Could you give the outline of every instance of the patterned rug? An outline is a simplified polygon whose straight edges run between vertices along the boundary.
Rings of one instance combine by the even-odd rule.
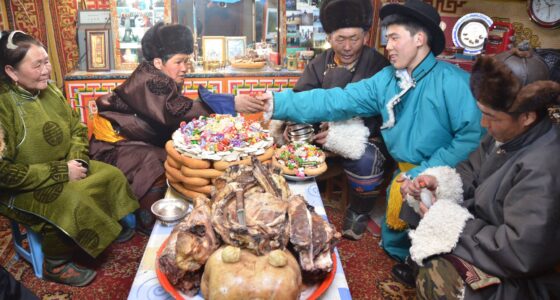
[[[16,259],[13,247],[11,231],[8,220],[0,216],[0,263],[18,280],[31,290],[40,298],[44,300],[91,299],[126,299],[139,264],[148,238],[137,233],[132,240],[122,244],[113,244],[94,261],[86,257],[80,258],[80,263],[96,270],[98,274],[94,281],[86,287],[81,288],[71,287],[41,280],[35,277],[31,265],[24,261]]]
[[[147,242],[147,237],[138,234],[129,242],[122,244],[115,244],[111,246],[95,261],[86,258],[82,259],[81,263],[97,270],[98,274],[92,284],[82,288],[75,288],[40,280],[36,278],[30,265],[26,262],[16,259],[13,247],[11,231],[8,220],[0,216],[0,264],[10,271],[14,276],[43,300],[92,299],[100,300],[104,299],[111,300],[126,299]],[[415,290],[406,288],[391,278],[390,271],[395,262],[387,256],[379,246],[379,238],[367,232],[361,240],[356,242],[344,239],[337,245],[351,294],[353,299],[415,299]],[[330,220],[340,232],[343,216],[342,210],[326,207],[327,213]]]
[[[379,237],[374,237],[370,232],[366,232],[360,241],[351,241],[346,239],[342,239],[337,246],[352,298],[353,299],[415,299],[415,290],[407,288],[392,278],[390,274],[391,268],[396,262],[390,258],[379,246],[380,241]],[[334,224],[338,231],[341,231],[342,221],[344,216],[343,211],[334,208],[326,207],[327,215],[330,222]]]

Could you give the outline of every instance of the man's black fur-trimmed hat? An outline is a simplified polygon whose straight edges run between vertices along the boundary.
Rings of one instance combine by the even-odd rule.
[[[174,24],[167,25],[161,22],[159,22],[147,31],[141,41],[143,55],[145,60],[151,61],[155,58],[167,59],[171,56],[177,54],[189,54],[193,53],[193,46],[194,44],[192,31],[184,25]]]
[[[523,105],[527,101],[526,97],[532,97],[536,99],[540,94],[544,95],[550,93],[549,85],[554,82],[549,81],[549,71],[547,65],[535,54],[531,51],[522,51],[514,49],[509,51],[501,53],[493,57],[487,56],[479,57],[473,66],[470,81],[471,90],[476,99],[484,105],[496,110],[506,112],[521,112],[524,110]]]
[[[421,0],[406,0],[405,4],[391,3],[383,6],[380,11],[380,18],[384,20],[387,16],[395,14],[407,17],[415,20],[427,28],[431,36],[430,46],[431,50],[436,56],[440,54],[445,47],[445,36],[443,31],[440,26],[441,18],[436,9],[430,4],[426,3]]]
[[[341,28],[348,28],[357,27],[362,28],[366,31],[368,31],[372,24],[373,14],[373,8],[370,0],[323,0],[320,9],[320,19],[322,26],[326,33],[331,33]]]

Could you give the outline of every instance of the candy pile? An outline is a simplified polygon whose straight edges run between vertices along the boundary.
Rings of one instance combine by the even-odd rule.
[[[323,151],[314,145],[300,142],[293,142],[283,146],[275,151],[273,163],[282,168],[284,173],[290,175],[303,176],[318,175],[326,170],[325,155]]]
[[[251,121],[246,121],[242,115],[235,116],[215,114],[209,117],[202,116],[188,123],[182,122],[179,129],[174,133],[173,138],[176,149],[180,152],[196,158],[216,160],[220,160],[233,161],[250,154],[254,154],[258,155],[264,153],[264,150],[272,145],[273,141],[268,132],[264,130],[259,122]]]

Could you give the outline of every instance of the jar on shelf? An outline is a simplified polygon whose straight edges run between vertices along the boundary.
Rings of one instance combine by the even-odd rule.
[[[297,60],[297,69],[300,70],[304,70],[306,65],[306,61],[303,59],[301,58]]]
[[[291,54],[293,55],[288,55],[287,60],[287,69],[293,71],[298,69],[297,59],[295,55]]]

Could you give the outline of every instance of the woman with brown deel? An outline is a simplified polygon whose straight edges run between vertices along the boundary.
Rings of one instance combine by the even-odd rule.
[[[0,213],[22,224],[28,225],[42,236],[42,249],[45,256],[43,278],[47,280],[75,286],[88,285],[96,276],[96,271],[79,266],[72,261],[72,256],[79,248],[95,258],[116,239],[122,241],[130,239],[135,232],[129,228],[123,229],[118,221],[137,209],[138,205],[125,178],[118,169],[106,164],[90,160],[88,156],[87,129],[80,121],[78,114],[70,108],[61,92],[49,82],[51,70],[48,54],[42,44],[31,36],[20,31],[2,32],[0,39],[0,123],[5,135],[5,146],[0,163]]]
[[[91,157],[116,166],[125,173],[134,193],[139,200],[141,208],[137,213],[139,230],[149,234],[155,220],[150,210],[152,203],[164,196],[166,188],[163,164],[166,158],[164,144],[171,138],[171,134],[178,128],[181,121],[189,121],[196,117],[218,113],[234,114],[238,112],[252,113],[262,110],[262,102],[247,95],[237,95],[213,94],[199,86],[199,97],[201,101],[194,101],[182,95],[182,88],[189,55],[193,53],[193,35],[190,29],[182,25],[166,25],[159,23],[146,32],[142,40],[142,51],[145,59],[124,83],[109,94],[101,97],[96,101],[99,113],[94,119],[93,135],[90,141]]]

